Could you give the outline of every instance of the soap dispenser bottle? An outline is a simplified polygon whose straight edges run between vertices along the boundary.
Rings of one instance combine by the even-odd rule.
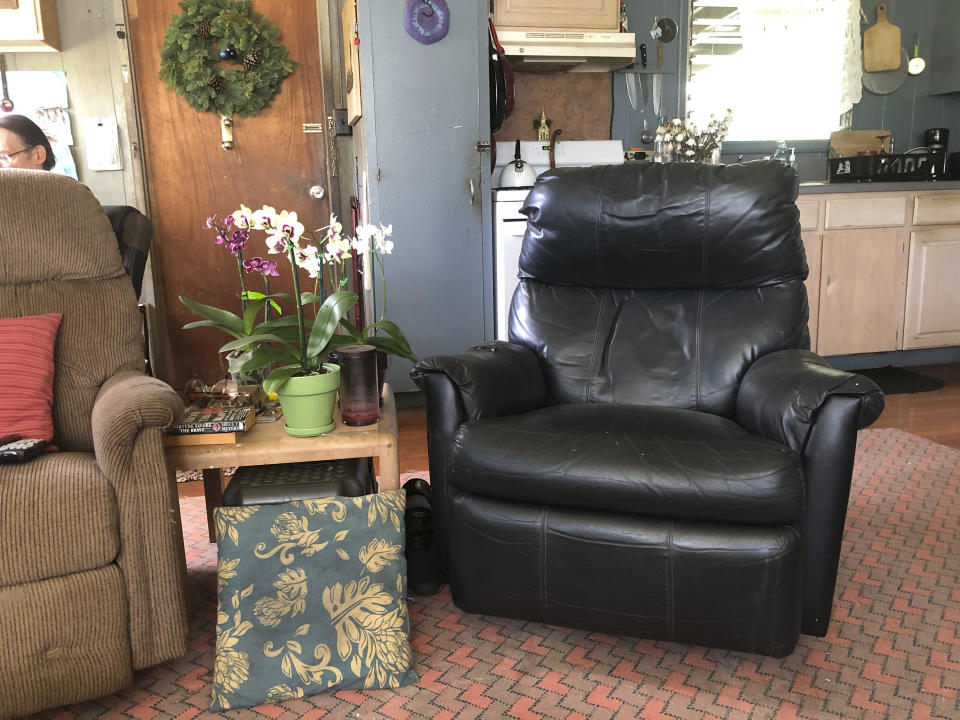
[[[795,148],[790,148],[790,152],[788,162],[789,166],[795,171],[793,172],[798,172],[798,162],[796,156]]]

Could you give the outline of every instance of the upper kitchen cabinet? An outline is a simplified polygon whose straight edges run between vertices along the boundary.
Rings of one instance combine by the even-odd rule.
[[[619,0],[493,0],[493,22],[498,29],[505,28],[567,29],[617,31],[619,27],[620,7]]]
[[[934,95],[960,91],[960,35],[956,32],[960,25],[960,4],[955,0],[938,0],[933,43],[930,61],[930,74],[929,94]]]
[[[37,51],[56,52],[60,51],[60,41],[56,15],[56,0],[0,0],[0,52],[33,52]]]

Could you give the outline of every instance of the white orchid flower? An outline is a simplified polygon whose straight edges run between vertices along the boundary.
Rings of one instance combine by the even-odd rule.
[[[269,230],[277,227],[277,214],[275,209],[265,204],[261,209],[253,212],[252,221],[252,228],[260,230]]]
[[[292,243],[296,245],[304,231],[304,225],[298,221],[296,212],[290,212],[283,210],[276,216],[277,230],[287,238]]]
[[[369,241],[374,237],[378,230],[377,226],[372,224],[363,224],[356,228],[357,239]]]
[[[335,235],[339,236],[342,232],[343,226],[338,220],[337,216],[331,213],[330,218],[330,222],[328,228],[327,227],[328,234],[332,236]]]
[[[325,262],[340,262],[350,257],[350,251],[351,247],[349,239],[343,238],[338,239],[332,239],[326,243],[324,255]]]
[[[370,251],[371,245],[369,237],[363,238],[358,237],[351,240],[350,243],[351,247],[357,255],[361,255]]]
[[[242,204],[241,204],[240,209],[235,211],[232,213],[233,223],[235,227],[241,230],[250,230],[253,216],[253,211],[248,207]]]

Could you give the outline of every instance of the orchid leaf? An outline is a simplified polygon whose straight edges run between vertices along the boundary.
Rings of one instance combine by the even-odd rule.
[[[244,334],[251,334],[256,318],[264,304],[268,301],[266,298],[259,299],[248,301],[248,303],[244,310],[243,320],[244,324]]]
[[[301,303],[305,305],[312,304],[323,303],[325,299],[324,297],[315,293],[309,291],[301,292]]]
[[[251,372],[262,368],[272,363],[288,362],[291,358],[290,352],[284,349],[269,347],[271,348],[258,348],[247,354],[245,358],[239,362],[235,363],[234,370],[238,372]]]
[[[376,346],[381,350],[390,354],[405,358],[416,363],[418,359],[413,351],[407,338],[396,324],[388,320],[384,320],[365,327],[363,333],[365,337],[365,341]],[[375,336],[375,330],[382,330],[388,334],[391,339]]]
[[[281,317],[263,322],[253,328],[252,332],[257,333],[274,331],[281,328],[298,327],[297,317],[294,315]]]
[[[365,342],[390,355],[394,355],[411,361],[416,362],[417,358],[408,345],[392,338],[380,336],[373,336],[366,339]]]
[[[243,337],[242,333],[233,331],[233,330],[219,323],[212,320],[203,320],[199,321],[195,321],[184,325],[182,329],[191,329],[201,327],[213,327],[237,338]]]
[[[365,340],[363,333],[354,325],[345,319],[340,322],[340,326],[346,331],[356,344],[363,344]]]
[[[268,395],[274,393],[291,377],[301,371],[301,365],[298,363],[278,367],[272,370],[263,383],[263,389]]]
[[[261,334],[245,336],[234,341],[227,343],[220,348],[220,352],[226,352],[232,350],[243,348],[260,343],[273,342],[277,342],[287,346],[287,342],[282,338],[273,334]]]
[[[334,334],[337,326],[349,310],[356,304],[358,297],[355,293],[348,291],[337,291],[326,298],[317,313],[307,344],[307,354],[308,358],[314,358],[326,352],[329,343]]]
[[[270,298],[269,302],[271,307],[276,310],[277,313],[282,313],[282,309],[280,305],[272,299],[273,295],[269,296],[256,291],[248,291],[241,293],[241,297],[246,300],[259,300],[267,298]]]
[[[183,296],[178,297],[187,308],[204,319],[213,321],[227,328],[229,328],[235,333],[243,333],[243,322],[241,318],[234,314],[221,309],[199,303]]]

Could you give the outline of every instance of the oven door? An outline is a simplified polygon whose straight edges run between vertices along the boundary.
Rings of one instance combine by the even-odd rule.
[[[495,304],[495,337],[500,340],[508,340],[508,320],[511,301],[518,282],[518,264],[522,242],[526,228],[526,217],[518,213],[523,204],[523,200],[496,200],[494,204]]]

